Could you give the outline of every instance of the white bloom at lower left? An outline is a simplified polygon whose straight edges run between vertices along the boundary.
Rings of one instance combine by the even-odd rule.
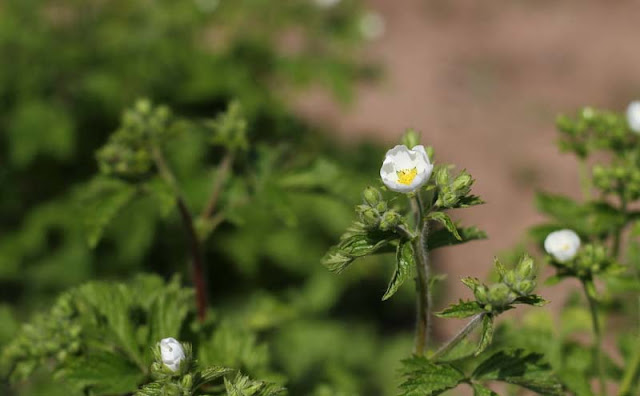
[[[177,371],[180,367],[180,363],[185,359],[185,355],[184,350],[181,344],[175,339],[170,337],[161,340],[159,344],[160,348],[161,356],[163,364],[173,371]]]
[[[626,116],[629,126],[635,133],[640,133],[640,101],[634,101],[629,104],[627,109]]]
[[[428,181],[433,170],[433,166],[430,162],[423,145],[419,145],[410,150],[405,145],[397,145],[386,153],[384,161],[380,171],[380,175],[383,182],[389,189],[398,192],[409,193],[417,190]]]

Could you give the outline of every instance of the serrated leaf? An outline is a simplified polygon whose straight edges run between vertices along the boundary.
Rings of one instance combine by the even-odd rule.
[[[561,396],[564,394],[562,386],[553,376],[549,365],[543,361],[543,355],[538,353],[528,352],[522,349],[511,349],[499,351],[478,365],[472,374],[472,378],[484,380],[497,380],[521,386],[529,389],[544,395]]]
[[[101,177],[97,177],[88,184],[82,194],[81,199],[81,203],[84,214],[84,220],[87,231],[87,242],[92,249],[97,245],[101,238],[107,225],[112,221],[117,214],[135,195],[136,190],[133,186],[123,181]]]
[[[172,187],[160,177],[156,177],[145,184],[145,188],[147,191],[157,203],[161,216],[165,217],[175,208],[176,202],[176,194]]]
[[[479,197],[480,196],[470,195],[466,195],[468,196],[459,197],[456,205],[455,208],[465,208],[473,206],[485,204],[486,202]]]
[[[522,296],[518,297],[514,302],[515,303],[530,305],[534,306],[541,307],[549,303],[549,301],[545,299],[538,295],[532,294],[534,295]]]
[[[278,396],[286,394],[286,390],[276,384],[253,380],[248,377],[238,374],[234,380],[230,380],[225,377],[224,382],[227,393],[227,396]]]
[[[461,282],[466,286],[473,292],[481,283],[477,278],[471,277],[466,277],[461,279]]]
[[[435,313],[436,316],[444,318],[465,318],[481,313],[485,312],[483,308],[475,301],[466,301],[460,300],[459,303],[451,305],[442,311]]]
[[[464,243],[475,240],[486,239],[488,234],[474,226],[470,227],[457,227],[457,233],[462,237],[461,241],[454,236],[446,229],[441,229],[431,232],[428,237],[427,244],[428,250],[431,251],[442,247],[451,246]]]
[[[483,316],[482,331],[480,340],[476,349],[473,356],[478,356],[490,345],[493,338],[494,329],[493,322],[494,319],[492,315],[488,314]]]
[[[355,259],[375,253],[387,246],[398,237],[393,234],[367,230],[359,223],[355,223],[355,225],[351,228],[341,237],[341,241],[326,254],[322,259],[322,264],[331,271],[339,273],[345,270]]]
[[[412,244],[409,241],[398,244],[396,256],[396,268],[389,284],[387,290],[382,298],[383,301],[391,297],[399,288],[409,276],[413,267],[415,266],[415,258]]]
[[[490,389],[482,385],[477,383],[473,383],[472,385],[474,392],[474,396],[499,396],[498,394],[494,392]]]
[[[73,386],[79,388],[80,390],[91,389],[91,394],[96,395],[101,395],[124,394],[132,392],[137,389],[138,385],[143,379],[144,375],[139,368],[125,357],[121,355],[104,351],[89,354],[79,359],[75,359],[58,374]]]
[[[463,373],[451,365],[446,363],[435,363],[422,356],[415,356],[403,361],[401,371],[405,380],[401,386],[401,396],[423,396],[438,395],[447,390],[454,388],[466,379]]]
[[[221,377],[231,373],[235,370],[230,368],[218,366],[213,366],[207,368],[200,371],[194,382],[194,386],[196,389],[201,386]]]
[[[443,212],[432,212],[428,214],[427,219],[436,221],[442,224],[458,241],[463,241],[462,237],[459,233],[457,228],[455,224],[448,215]]]

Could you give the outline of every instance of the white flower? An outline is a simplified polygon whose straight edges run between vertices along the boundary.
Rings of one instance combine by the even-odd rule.
[[[384,184],[393,191],[406,193],[416,191],[428,181],[433,170],[433,166],[430,162],[427,153],[422,145],[415,146],[410,151],[405,145],[397,145],[386,153],[384,161],[380,170],[380,175]]]
[[[630,128],[636,133],[640,133],[640,101],[632,101],[629,105],[626,112],[627,120]]]
[[[175,339],[170,337],[160,340],[160,349],[162,361],[164,365],[165,365],[174,372],[178,370],[181,362],[185,359],[185,355],[184,350],[181,344]]]
[[[342,0],[313,0],[315,4],[319,7],[324,8],[330,8],[337,5]]]
[[[575,258],[581,243],[579,236],[573,231],[569,229],[562,229],[564,230],[555,231],[549,234],[544,241],[544,247],[547,253],[553,256],[558,262],[565,262]]]

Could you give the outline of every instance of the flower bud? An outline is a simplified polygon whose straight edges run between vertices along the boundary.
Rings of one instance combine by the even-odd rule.
[[[546,238],[544,242],[544,249],[559,262],[563,263],[572,260],[576,255],[580,246],[580,239],[574,231],[567,229],[551,232]]]
[[[374,207],[380,202],[382,198],[381,194],[376,188],[372,187],[368,187],[364,190],[363,194],[363,198],[364,200],[369,206]]]
[[[445,167],[441,167],[437,170],[435,181],[436,179],[436,184],[439,186],[449,186],[449,172],[447,168]]]
[[[478,285],[474,290],[474,295],[476,299],[476,300],[479,304],[483,305],[487,304],[489,300],[488,297],[488,290],[486,286],[484,285]]]
[[[184,350],[181,344],[175,339],[170,337],[161,340],[159,344],[161,355],[162,363],[172,371],[176,373],[180,367],[181,362],[185,359],[185,355]]]
[[[517,277],[520,279],[533,279],[535,276],[535,265],[533,260],[529,255],[525,255],[518,264],[516,268]]]
[[[183,376],[181,380],[181,384],[182,388],[190,391],[193,385],[193,379],[192,375],[188,374],[187,374]]]
[[[640,133],[640,101],[634,101],[629,104],[626,113],[627,121],[629,126],[632,131],[636,133]]]
[[[379,213],[383,213],[387,211],[388,207],[386,201],[380,201],[375,207],[375,208]]]
[[[363,223],[367,226],[372,227],[377,227],[380,221],[380,217],[376,210],[370,208],[363,210],[360,214],[360,218]]]
[[[390,210],[385,213],[380,224],[380,228],[385,231],[390,230],[394,228],[400,223],[401,217],[399,213],[393,210]]]
[[[467,193],[473,183],[473,179],[470,174],[469,175],[465,170],[460,175],[459,174],[453,182],[452,187],[453,191],[460,193],[461,192]]]
[[[505,306],[511,303],[515,298],[514,294],[508,286],[502,283],[492,284],[489,289],[488,294],[488,299],[490,304],[494,307],[500,308]]]
[[[526,296],[532,293],[536,286],[536,282],[533,280],[522,280],[516,284],[514,290],[518,295],[522,296]]]
[[[508,285],[511,286],[515,285],[517,282],[517,277],[515,272],[513,271],[507,271],[504,276],[503,282]]]

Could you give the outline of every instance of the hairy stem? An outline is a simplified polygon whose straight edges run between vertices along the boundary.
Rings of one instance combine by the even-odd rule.
[[[182,222],[186,230],[192,262],[192,281],[194,285],[196,293],[196,303],[199,321],[204,321],[206,314],[207,302],[205,276],[204,275],[204,260],[198,236],[194,224],[193,217],[179,188],[176,178],[167,163],[161,150],[157,145],[152,145],[152,154],[158,171],[163,179],[170,185],[174,192]]]
[[[589,287],[588,283],[593,281],[583,281],[582,283],[585,295],[588,301],[589,305],[592,322],[594,337],[594,348],[597,370],[599,379],[600,393],[601,396],[606,396],[606,382],[602,357],[602,337],[600,329],[598,314],[597,303],[591,296],[588,289]]]
[[[448,341],[439,349],[431,356],[431,360],[436,360],[444,355],[450,351],[469,335],[471,332],[481,324],[486,313],[481,313],[476,315],[453,337]]]
[[[218,168],[217,174],[212,187],[212,191],[204,210],[201,214],[201,219],[208,219],[213,215],[223,186],[228,177],[234,157],[232,152],[228,152],[222,159]]]
[[[627,366],[619,389],[618,396],[632,396],[632,388],[634,381],[638,374],[640,370],[640,337],[638,337],[635,352]]]
[[[416,225],[418,236],[413,241],[414,255],[415,253],[417,268],[417,299],[415,352],[418,355],[423,355],[428,347],[429,333],[429,324],[431,304],[431,299],[429,287],[429,267],[427,245],[428,231],[429,233],[428,222],[424,216],[422,203],[418,193],[412,203],[414,213],[416,217]]]

